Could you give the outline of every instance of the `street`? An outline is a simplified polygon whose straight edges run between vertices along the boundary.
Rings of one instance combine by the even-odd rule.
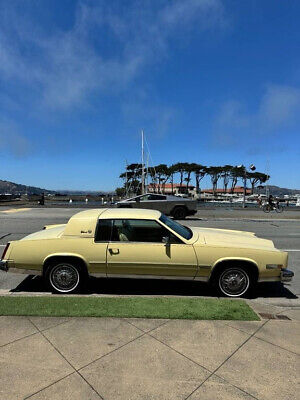
[[[224,218],[227,210],[217,211],[223,217],[218,217],[214,211],[209,212],[206,210],[202,213],[200,209],[195,217],[189,218],[181,222],[189,226],[197,226],[238,230],[255,232],[257,236],[273,240],[276,247],[283,250],[287,250],[289,254],[289,268],[296,273],[292,283],[283,286],[277,283],[259,284],[256,294],[256,298],[271,299],[273,304],[282,305],[283,301],[295,299],[300,295],[300,220],[295,218],[289,219],[276,215],[267,220],[264,214],[251,212],[251,218],[242,218],[242,210],[231,211],[228,219]],[[17,240],[31,233],[42,229],[44,225],[66,223],[71,216],[81,210],[76,208],[36,208],[12,209],[8,208],[0,210],[0,252],[8,241]],[[196,282],[155,281],[151,284],[142,280],[106,280],[93,278],[89,286],[90,293],[109,294],[129,294],[162,295],[209,296],[213,295],[207,285]],[[21,292],[45,292],[41,278],[17,274],[7,273],[0,271],[0,288],[2,292],[10,290]]]

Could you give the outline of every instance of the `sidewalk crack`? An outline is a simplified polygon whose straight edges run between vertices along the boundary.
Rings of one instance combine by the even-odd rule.
[[[148,333],[153,331],[165,325],[170,322],[170,320],[163,322],[158,326],[151,329],[147,331],[145,331],[138,327],[133,323],[132,322],[125,319],[122,320],[125,322],[126,322],[137,329],[144,333]]]
[[[212,376],[224,365],[227,361],[243,347],[248,341],[254,337],[254,336],[269,320],[266,321],[266,322],[262,324],[259,328],[246,339],[236,350],[232,352],[232,354],[227,357],[211,374],[195,389],[183,400],[185,400],[189,399],[192,395],[194,393]],[[255,397],[251,395],[252,397],[256,399]]]
[[[119,347],[114,349],[111,351],[99,357],[87,364],[79,368],[77,371],[79,371],[83,369],[100,360],[124,347],[138,339],[146,335],[146,333],[142,333],[144,334],[140,335],[133,339],[125,343]]]
[[[99,397],[100,399],[104,400],[104,399],[98,392],[85,378],[79,371],[79,369],[76,369],[71,363],[60,351],[46,336],[43,332],[44,331],[39,330],[35,323],[33,323],[29,318],[29,320],[33,325],[47,341],[60,355],[70,366],[88,385]]]
[[[208,368],[204,366],[192,359],[182,353],[169,345],[158,339],[156,337],[149,334],[148,336],[149,336],[165,346],[178,354],[182,356],[188,360],[192,362],[198,366],[204,369],[210,373],[212,373],[212,371],[208,369]]]

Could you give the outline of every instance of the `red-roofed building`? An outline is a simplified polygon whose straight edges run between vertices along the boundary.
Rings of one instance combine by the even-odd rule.
[[[236,186],[233,191],[233,194],[243,194],[244,192],[244,187],[242,186]],[[218,194],[227,193],[231,194],[231,188],[227,188],[226,193],[225,190],[223,188],[221,189],[216,189],[215,193]],[[213,189],[202,189],[201,192],[204,193],[213,193]],[[250,188],[246,188],[246,195],[250,195],[251,194],[251,190]]]
[[[161,192],[165,194],[172,194],[172,185],[171,183],[167,183],[159,185],[157,184],[155,185],[151,183],[148,186],[148,190],[146,190],[150,193],[155,192]],[[173,187],[173,194],[184,194],[195,195],[196,193],[195,186],[193,185],[188,185],[188,194],[187,192],[187,188],[186,184],[183,184],[180,188],[180,184],[174,182]]]
[[[197,197],[196,188],[194,185],[188,185],[188,188],[184,183],[180,188],[180,184],[176,183],[173,184],[173,191],[172,188],[172,184],[168,183],[159,185],[158,184],[154,185],[155,184],[149,183],[147,192],[151,193],[156,192],[156,193],[173,194],[175,195],[186,194],[192,197]],[[211,188],[209,189],[201,189],[200,192],[202,197],[211,197],[213,194],[213,189]],[[226,191],[222,187],[215,190],[216,195],[232,194],[230,186]],[[238,195],[243,195],[244,190],[243,186],[236,186],[233,191],[233,195],[240,196]],[[251,189],[246,187],[246,195],[251,195]]]

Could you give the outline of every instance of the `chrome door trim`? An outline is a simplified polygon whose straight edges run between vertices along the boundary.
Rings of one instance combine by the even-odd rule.
[[[166,264],[162,262],[139,262],[121,261],[111,261],[110,259],[109,264],[129,264],[133,266],[144,265],[155,265],[159,266],[163,265],[172,266],[177,266],[177,265],[181,266],[181,265],[185,266],[189,266],[195,269],[196,267],[197,269],[197,265],[188,263],[170,263]]]

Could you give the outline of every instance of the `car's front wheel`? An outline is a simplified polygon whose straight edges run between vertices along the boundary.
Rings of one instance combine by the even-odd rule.
[[[60,262],[56,262],[50,265],[49,266],[46,271],[45,278],[48,286],[50,290],[56,293],[67,294],[75,293],[79,292],[82,286],[84,277],[82,272],[80,266],[69,262],[62,261]]]
[[[250,273],[247,269],[240,267],[228,267],[217,274],[216,280],[218,291],[223,295],[230,297],[241,297],[247,295],[254,286],[254,279]]]

